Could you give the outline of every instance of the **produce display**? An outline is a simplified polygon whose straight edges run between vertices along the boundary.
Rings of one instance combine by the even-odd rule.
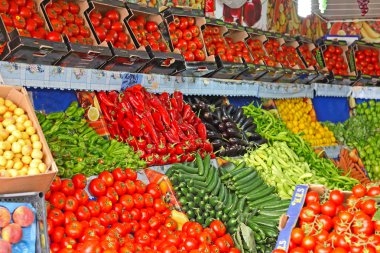
[[[362,49],[355,52],[355,59],[357,71],[358,70],[362,71],[363,74],[367,75],[376,76],[380,76],[380,68],[379,55],[379,51],[376,49],[371,49],[367,48],[369,49]]]
[[[249,48],[253,58],[253,63],[256,64],[260,64],[260,61],[262,61],[269,66],[274,66],[274,62],[270,62],[269,58],[264,50],[264,48],[263,43],[258,39],[254,39],[250,38],[247,40],[248,48]]]
[[[312,101],[309,99],[297,98],[299,99],[280,99],[275,101],[275,103],[279,112],[281,119],[285,122],[287,127],[294,133],[303,133],[302,138],[308,142],[313,146],[329,146],[336,145],[336,141],[333,132],[329,130],[326,126],[324,126],[317,120],[315,111],[312,104]]]
[[[244,162],[236,166],[229,164],[218,169],[210,164],[210,157],[207,155],[203,161],[198,154],[195,161],[188,164],[177,164],[170,167],[166,175],[168,176],[176,192],[179,201],[190,220],[198,222],[206,226],[212,225],[214,219],[220,220],[226,223],[227,230],[232,234],[236,244],[242,252],[267,252],[273,248],[278,232],[278,222],[280,215],[285,213],[289,205],[289,201],[281,200],[278,196],[274,194],[275,188],[265,184],[255,169],[246,166]],[[253,231],[255,238],[241,239],[239,234],[245,225]],[[255,240],[254,247],[250,246],[252,244],[249,240]]]
[[[273,113],[254,106],[252,103],[248,106],[243,106],[244,112],[247,116],[252,117],[254,122],[257,126],[256,132],[265,138],[270,142],[268,146],[272,146],[278,141],[283,142],[294,152],[297,157],[306,163],[319,180],[323,180],[329,189],[340,189],[344,190],[351,189],[358,181],[346,176],[342,176],[340,170],[334,166],[334,163],[328,159],[319,157],[310,146],[300,135],[292,133],[281,120],[276,117]],[[249,153],[243,158],[249,160]],[[297,179],[303,174],[297,174]],[[289,159],[288,161],[283,161],[286,163],[290,163]],[[291,168],[290,169],[296,170],[299,168]],[[268,166],[262,166],[265,168]]]
[[[57,177],[52,184],[49,192],[46,197],[48,204],[48,232],[51,243],[50,248],[52,252],[67,252],[63,250],[69,248],[78,251],[68,251],[72,252],[170,252],[198,250],[204,252],[208,252],[212,249],[218,252],[241,252],[235,248],[231,236],[226,233],[226,228],[221,221],[215,220],[211,223],[209,228],[203,228],[198,222],[185,222],[182,226],[182,230],[177,230],[179,224],[176,220],[179,216],[171,211],[163,199],[160,188],[157,184],[151,183],[147,185],[137,179],[137,173],[130,169],[117,168],[111,172],[102,172],[88,183],[85,175],[77,174],[72,179],[61,179]],[[90,195],[84,190],[87,185]],[[90,199],[91,195],[97,199]]]
[[[158,27],[157,23],[153,21],[148,19],[142,15],[134,15],[133,19],[128,21],[129,27],[132,29],[133,33],[137,40],[139,44],[146,46],[150,46],[153,51],[168,52],[168,47]]]
[[[227,57],[227,61],[232,62],[234,61],[234,58],[231,58],[230,55],[233,57],[240,57],[244,58],[245,62],[250,63],[252,62],[252,59],[249,53],[248,47],[247,46],[244,41],[235,41],[234,43],[234,39],[231,37],[226,37],[225,39],[227,43],[228,47],[227,51],[226,52]]]
[[[282,52],[283,50],[286,54],[286,57],[287,61],[284,66],[289,68],[293,68],[297,66],[302,69],[305,69],[305,66],[295,47],[288,45],[282,45]]]
[[[256,126],[252,121],[252,119],[245,116],[241,108],[237,108],[231,104],[227,105],[221,97],[214,102],[203,97],[189,97],[189,103],[194,111],[198,114],[206,127],[207,131],[207,136],[210,140],[214,150],[219,156],[236,156],[243,155],[247,149],[255,148],[264,143],[266,143],[266,139],[265,139],[255,132]]]
[[[206,127],[192,110],[191,106],[183,101],[183,96],[181,92],[174,92],[172,97],[167,93],[163,93],[159,95],[147,92],[142,86],[138,85],[127,89],[123,92],[119,94],[112,92],[107,94],[104,92],[98,92],[98,98],[102,112],[107,124],[111,137],[129,143],[147,163],[148,166],[155,165],[161,165],[189,161],[193,161],[195,152],[199,152],[203,156],[208,153],[212,153],[212,147],[210,143],[207,139]]]
[[[338,75],[348,75],[348,67],[347,60],[344,54],[343,49],[339,46],[329,45],[323,53],[325,63],[328,70],[333,72],[333,74]]]
[[[59,170],[58,175],[67,178],[71,178],[74,174],[82,173],[88,176],[96,175],[103,171],[107,171],[111,169],[115,166],[125,167],[137,169],[145,167],[145,162],[139,159],[139,155],[135,154],[132,148],[126,144],[117,142],[116,140],[107,140],[97,134],[95,130],[91,128],[83,117],[85,112],[84,108],[79,108],[77,102],[73,102],[64,112],[58,112],[45,115],[37,112],[37,116],[54,158]]]
[[[130,36],[117,8],[115,7],[111,9],[102,13],[96,9],[91,11],[90,15],[90,19],[91,23],[100,42],[106,41],[112,43],[113,46],[117,48],[131,50],[135,49],[135,46],[132,41]]]
[[[354,149],[350,151],[346,148],[342,148],[340,152],[339,159],[340,160],[336,160],[332,159],[337,168],[341,169],[343,171],[342,173],[358,180],[361,184],[365,185],[370,183],[371,182],[367,175],[366,174],[364,168],[364,166],[360,158],[356,149]]]
[[[300,53],[305,61],[307,66],[318,66],[317,62],[312,52],[307,44],[303,44],[298,48],[300,52]]]
[[[44,155],[42,150],[43,146],[38,135],[35,127],[24,110],[24,109],[17,107],[15,103],[7,99],[0,97],[0,154],[0,177],[12,177],[41,174],[47,171],[47,166],[44,162]]]
[[[286,58],[287,52],[281,50],[281,46],[280,42],[277,39],[271,38],[265,42],[264,47],[267,53],[270,60],[276,63],[280,63],[281,65],[286,66],[289,64]],[[268,63],[267,64],[270,66]]]
[[[380,165],[379,160],[380,156],[379,147],[380,134],[378,130],[380,107],[380,103],[373,100],[368,101],[370,102],[365,102],[358,104],[354,111],[354,115],[343,123],[333,124],[328,122],[327,125],[334,133],[338,141],[343,143],[352,148],[356,148],[358,150],[360,158],[361,158],[371,180],[380,180]]]
[[[63,0],[59,0],[57,1],[53,1],[46,6],[46,12],[53,29],[53,31],[57,36],[59,42],[62,34],[66,34],[71,42],[89,45],[93,45],[95,43],[91,37],[91,32],[89,28],[85,24],[83,13],[79,13],[81,8],[76,3]]]
[[[55,32],[49,32],[46,27],[46,22],[45,20],[38,11],[36,2],[32,0],[28,1],[17,1],[13,2],[3,1],[0,8],[0,14],[3,22],[6,27],[8,32],[12,32],[16,28],[21,36],[30,37],[37,39],[44,39],[61,42],[62,40],[61,36]]]
[[[175,49],[180,50],[186,61],[205,61],[206,55],[204,49],[204,44],[199,26],[196,23],[196,19],[193,17],[181,17],[175,16],[173,22],[169,24],[169,30],[171,41]]]
[[[356,252],[379,252],[380,238],[378,234],[380,229],[379,213],[377,209],[376,198],[380,193],[380,186],[366,187],[362,185],[357,185],[353,187],[349,197],[345,196],[341,191],[335,190],[330,191],[329,194],[321,196],[318,192],[313,191],[309,191],[306,196],[305,206],[301,210],[299,218],[299,223],[291,232],[291,241],[289,249],[289,253],[308,252],[337,252],[341,253]],[[286,251],[276,250],[273,252],[284,252]]]

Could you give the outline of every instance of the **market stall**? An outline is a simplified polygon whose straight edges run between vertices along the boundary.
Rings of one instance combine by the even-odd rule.
[[[229,253],[331,252],[335,253],[380,252],[380,132],[380,90],[379,25],[375,12],[378,4],[367,1],[346,4],[358,21],[336,20],[342,10],[342,0],[320,1],[213,1],[146,1],[0,0],[0,253],[36,252],[41,253],[216,252]]]

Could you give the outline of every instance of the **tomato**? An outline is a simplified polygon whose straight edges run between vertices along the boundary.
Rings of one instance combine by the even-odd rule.
[[[66,225],[65,230],[66,235],[75,239],[81,237],[83,232],[83,228],[82,224],[78,221],[73,221]]]
[[[303,239],[301,244],[303,248],[309,250],[313,250],[316,244],[315,239],[314,237],[310,236],[305,236]]]
[[[218,237],[219,237],[223,236],[226,232],[226,228],[224,224],[220,221],[219,220],[215,220],[211,222],[209,227],[215,232]]]
[[[294,228],[291,233],[291,237],[290,237],[292,241],[298,245],[301,245],[302,241],[305,236],[305,235],[302,229],[300,228]]]
[[[342,211],[338,213],[338,216],[341,221],[345,223],[349,223],[351,222],[353,218],[353,214],[351,212],[347,211]]]
[[[74,194],[74,196],[77,200],[79,205],[84,205],[88,203],[89,197],[86,191],[82,189],[77,189]]]
[[[46,35],[46,30],[43,28],[41,27],[39,28],[31,33],[33,38],[41,39],[45,39]]]
[[[329,234],[330,233],[326,230],[320,230],[320,232],[316,232],[318,233],[314,235],[315,238],[318,243],[325,243],[323,242],[327,241]]]
[[[286,251],[281,249],[276,249],[271,252],[273,253],[286,253]]]
[[[79,247],[77,247],[77,251],[78,250],[82,253],[100,253],[102,250],[98,241],[94,240],[89,240],[91,241],[86,241]]]
[[[64,213],[64,224],[66,225],[73,221],[77,221],[77,218],[75,214],[72,211],[68,211]]]
[[[136,180],[135,182],[136,188],[136,192],[141,194],[145,193],[146,189],[146,184],[139,180]]]
[[[92,217],[96,217],[99,216],[101,208],[99,203],[97,201],[91,200],[86,204],[88,205],[86,205],[89,210]]]
[[[197,248],[198,247],[198,243],[196,239],[192,238],[186,238],[184,242],[184,248],[189,251]]]
[[[93,196],[98,197],[102,196],[106,194],[106,185],[104,181],[99,178],[95,178],[90,182],[89,187],[88,186],[89,191]]]
[[[132,196],[130,195],[124,195],[120,197],[119,202],[121,204],[126,208],[127,211],[132,210],[132,209],[134,206],[134,200]]]
[[[21,16],[17,15],[13,17],[13,23],[16,28],[23,29],[25,28],[26,24],[25,18]]]
[[[338,206],[342,204],[344,200],[344,196],[342,192],[338,190],[332,190],[330,193],[330,198],[328,198]]]
[[[7,0],[1,0],[0,3],[0,13],[4,13],[8,12],[9,6],[9,4]]]
[[[119,32],[121,33],[118,33],[118,42],[126,44],[127,42],[128,44],[130,40],[130,36],[127,34],[123,32]],[[124,180],[126,179],[122,180],[122,181],[126,181]]]
[[[90,219],[91,218],[91,214],[88,208],[87,207],[82,205],[83,206],[79,206],[76,212],[76,215],[78,219],[78,221],[86,221]]]
[[[76,211],[78,207],[78,203],[77,199],[73,196],[68,196],[66,199],[65,205],[64,208],[65,212],[69,211],[74,212]]]
[[[312,209],[313,210],[315,214],[319,214],[321,211],[321,206],[319,202],[311,202],[306,206]]]
[[[177,222],[171,218],[167,218],[165,221],[164,225],[170,230],[173,231],[177,229]]]
[[[122,169],[120,168],[116,168],[116,169],[112,171],[112,175],[113,175],[115,181],[120,181],[124,182],[127,178],[126,172]]]
[[[185,51],[183,55],[186,61],[194,61],[195,59],[195,58],[194,54],[190,51]]]
[[[366,235],[368,236],[372,234],[374,230],[373,224],[371,218],[367,215],[363,213],[358,213],[360,214],[356,214],[354,220],[352,227],[353,233],[357,235],[361,234]]]
[[[151,183],[147,185],[146,189],[146,193],[151,195],[153,198],[157,198],[161,197],[161,190],[158,184],[154,183]]]
[[[120,15],[118,11],[114,10],[110,10],[106,12],[105,16],[111,20],[114,21],[119,21],[120,19]]]
[[[330,248],[330,246],[321,244],[317,244],[314,250],[315,253],[329,253],[333,250],[331,246]]]
[[[297,247],[291,250],[290,249],[290,253],[307,253],[307,250],[300,247]]]
[[[165,202],[161,199],[155,199],[154,202],[154,208],[156,212],[162,212],[166,210],[166,206]]]
[[[113,202],[111,201],[109,197],[105,196],[102,196],[97,199],[99,200],[97,200],[100,206],[100,209],[101,213],[107,213],[111,211],[113,206]]]
[[[352,208],[353,207],[359,208],[361,202],[356,196],[352,195],[351,196],[347,198],[346,202],[347,206]]]
[[[53,192],[50,197],[49,202],[56,208],[61,209],[65,206],[66,200],[66,195],[61,192]]]
[[[139,209],[143,208],[144,206],[144,198],[141,194],[137,193],[133,195],[134,206]]]
[[[326,202],[321,206],[321,213],[328,216],[332,217],[335,216],[336,212],[336,204],[332,201],[330,200]]]
[[[215,243],[215,244],[220,250],[220,252],[228,252],[230,247],[229,243],[228,242],[225,238],[221,237],[221,238],[216,239],[214,243]]]
[[[310,222],[314,221],[316,215],[314,211],[314,210],[309,207],[306,207],[302,208],[302,209],[300,213],[300,219],[301,221]]]
[[[319,203],[320,201],[319,194],[316,192],[311,191],[307,193],[305,201],[307,205],[308,204],[312,202],[317,202]]]
[[[367,196],[374,197],[380,195],[380,188],[379,186],[375,186],[373,187],[372,187],[368,190],[367,195]]]
[[[117,192],[114,187],[108,187],[106,192],[106,196],[113,202],[111,203],[117,203],[117,202],[119,198],[119,196]]]
[[[373,224],[374,226],[375,232],[380,232],[380,221],[378,220],[374,221],[373,220]]]
[[[127,193],[132,195],[133,194],[136,192],[136,187],[135,182],[129,179],[128,179],[125,181]]]
[[[317,219],[317,224],[316,224],[318,229],[323,229],[329,231],[330,231],[333,226],[333,222],[331,218],[332,217],[330,217],[326,215],[320,215]]]
[[[85,175],[81,174],[77,174],[72,177],[72,181],[74,185],[75,188],[78,189],[84,189],[86,187],[87,183],[87,179]]]
[[[20,15],[26,19],[28,19],[32,17],[32,12],[29,8],[25,7],[21,7],[19,11],[19,15]]]
[[[56,243],[60,243],[63,238],[65,234],[65,229],[62,227],[55,227],[53,231],[52,232],[51,237],[50,237],[52,241]]]
[[[158,30],[158,26],[155,22],[151,21],[147,21],[149,22],[146,22],[145,27],[148,32],[154,32]]]
[[[80,7],[76,4],[77,3],[69,2],[68,7],[69,5],[69,11],[73,14],[78,14],[80,10]]]
[[[343,248],[342,248],[339,247],[334,249],[330,252],[333,253],[348,253],[348,251]]]

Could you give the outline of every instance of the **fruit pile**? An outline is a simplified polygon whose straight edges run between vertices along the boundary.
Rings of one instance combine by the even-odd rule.
[[[60,38],[60,34],[66,34],[71,42],[76,43],[91,45],[93,45],[93,40],[91,37],[91,32],[89,28],[85,24],[84,18],[80,15],[80,8],[78,4],[64,0],[59,0],[49,3],[46,7],[46,11],[54,32],[57,33],[57,38]]]
[[[46,172],[48,166],[43,162],[44,156],[42,150],[42,144],[33,124],[23,109],[18,107],[11,101],[0,97],[0,150],[1,154],[0,159],[0,177],[13,177],[29,175],[35,175]]]
[[[345,58],[343,54],[343,50],[341,47],[337,46],[329,45],[325,51],[323,53],[326,66],[328,70],[333,72],[333,74],[338,75],[348,75],[348,65]]]
[[[270,38],[272,39],[268,39],[268,40],[264,45],[265,48],[270,60],[271,60],[274,62],[282,64],[283,66],[287,66],[288,64],[286,57],[287,56],[287,52],[282,51],[281,48],[280,42],[276,39]]]
[[[358,70],[362,71],[363,74],[367,75],[376,76],[380,76],[380,68],[379,55],[379,51],[376,49],[363,49],[355,52],[355,59],[357,71]]]
[[[1,252],[8,253],[12,252],[11,248],[11,244],[17,244],[22,240],[23,236],[23,228],[27,228],[31,226],[35,221],[35,215],[33,211],[28,207],[22,205],[13,210],[12,216],[9,209],[5,207],[0,207],[0,223],[1,233],[0,246]],[[12,218],[13,222],[10,222]]]
[[[299,219],[301,219],[297,227],[292,230],[289,250],[290,253],[307,252],[328,252],[337,253],[360,252],[379,252],[380,248],[380,220],[374,216],[378,210],[375,197],[380,195],[380,186],[374,186],[368,189],[362,185],[358,185],[352,188],[352,195],[345,200],[343,193],[337,190],[331,191],[328,198],[325,202],[318,193],[311,191],[306,194],[306,206],[302,208]],[[276,252],[285,252],[278,249]]]
[[[2,1],[0,7],[0,14],[3,21],[6,27],[8,32],[12,31],[16,28],[21,36],[30,37],[37,39],[44,39],[61,42],[62,39],[59,33],[53,32],[49,32],[45,27],[45,21],[43,17],[39,14],[36,3],[32,0],[19,0],[14,2],[12,1]]]
[[[249,53],[248,49],[246,45],[243,41],[239,41],[233,42],[233,40],[231,37],[227,37],[226,40],[229,49],[226,51],[227,57],[227,61],[232,62],[234,61],[234,57],[240,57],[244,58],[247,63],[251,63],[252,61],[252,59]]]
[[[204,44],[202,39],[200,35],[200,29],[195,23],[196,21],[194,17],[175,17],[173,22],[169,24],[169,28],[170,38],[174,48],[180,50],[186,61],[205,61],[206,57],[204,50]]]
[[[300,57],[297,52],[295,47],[283,45],[282,48],[282,52],[283,50],[286,54],[286,58],[287,60],[284,64],[285,67],[292,68],[296,66],[297,66],[303,69],[305,68],[305,66],[302,61]]]
[[[203,33],[204,38],[206,47],[209,55],[216,55],[220,56],[221,60],[224,61],[239,63],[241,62],[241,57],[237,56],[237,52],[235,48],[231,48],[227,43],[221,32],[220,27],[217,26],[207,25],[204,30]],[[243,50],[243,46],[242,48],[239,43],[238,46],[242,50]],[[248,54],[248,49],[244,46],[246,50],[246,54]]]
[[[266,54],[263,44],[260,40],[256,39],[249,39],[247,43],[253,57],[253,63],[258,64],[260,64],[260,60],[264,61],[267,65],[272,67],[275,66],[275,62],[269,59],[269,58]]]
[[[163,38],[161,33],[156,22],[147,20],[147,18],[141,15],[135,15],[133,19],[129,20],[128,23],[133,32],[133,33],[140,45],[148,46],[149,45],[152,49],[154,51],[168,52],[168,46]]]
[[[175,252],[179,250],[189,252],[193,250],[203,251],[214,249],[223,252],[241,252],[234,247],[232,237],[226,233],[226,228],[222,222],[216,220],[205,229],[197,222],[187,222],[182,225],[182,231],[178,230],[181,220],[176,221],[178,217],[173,215],[165,202],[159,186],[153,182],[147,185],[137,179],[137,174],[134,170],[118,168],[111,172],[101,172],[98,177],[87,183],[85,176],[80,174],[75,175],[72,180],[55,178],[46,196],[48,217],[47,219],[50,242],[50,248],[53,253],[60,252],[134,252],[142,251],[147,252]],[[87,185],[90,192],[97,200],[89,200],[89,196],[84,189]]]
[[[194,160],[194,154],[199,153],[204,157],[207,153],[212,153],[212,147],[210,143],[207,139],[206,127],[192,110],[190,105],[184,103],[182,93],[177,91],[171,97],[165,92],[159,95],[147,92],[141,85],[136,85],[119,94],[115,92],[98,92],[97,95],[103,115],[107,123],[108,129],[112,137],[121,141],[128,142],[147,163],[149,165],[159,165],[190,161]]]
[[[126,29],[126,28],[121,19],[120,15],[116,7],[110,10],[109,10],[104,13],[100,13],[97,9],[93,10],[90,14],[90,18],[91,22],[94,27],[97,36],[101,42],[106,41],[112,43],[114,47],[121,49],[126,49],[131,50],[135,49],[135,45],[133,43],[129,34]]]
[[[317,63],[315,58],[311,51],[310,52],[308,45],[306,44],[304,44],[299,47],[299,50],[303,58],[306,62],[307,66],[317,66]]]
[[[307,141],[313,146],[327,146],[336,145],[336,140],[332,131],[330,131],[327,127],[322,125],[321,123],[317,121],[316,114],[313,108],[312,103],[309,99],[301,99],[294,99],[276,100],[275,102],[280,115],[283,121],[285,122],[288,129],[295,133],[303,133],[302,138]]]

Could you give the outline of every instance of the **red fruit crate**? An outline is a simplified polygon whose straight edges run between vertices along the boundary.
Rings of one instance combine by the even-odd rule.
[[[244,40],[244,31],[242,27],[235,26],[231,24],[227,24],[223,22],[206,18],[206,24],[202,26],[202,31],[208,55],[214,55],[221,63],[221,67],[218,71],[214,72],[211,76],[215,78],[230,79],[234,79],[239,77],[243,73],[248,70],[248,66],[242,56],[238,56],[230,47],[228,42],[234,42],[230,39],[226,40],[225,34],[229,32],[227,26],[230,28],[235,28],[234,30],[240,30],[240,40]]]
[[[94,1],[88,1],[89,8],[83,12],[96,40],[97,44],[102,44],[105,40],[112,52],[113,57],[101,67],[102,69],[119,71],[134,72],[139,72],[151,59],[144,47],[136,48],[132,38],[133,34],[130,34],[125,24],[125,19],[129,17],[131,13],[122,1],[114,0],[98,0]]]
[[[184,57],[186,69],[180,74],[184,76],[202,77],[210,75],[221,67],[217,62],[214,56],[208,56],[204,44],[201,28],[206,22],[204,17],[197,16],[191,11],[187,11],[176,8],[172,8],[163,10],[161,13],[165,21],[165,23],[168,28],[170,38],[169,42],[169,46],[172,51],[178,50]],[[187,37],[183,39],[184,31],[186,32]]]
[[[158,12],[156,8],[143,7],[136,4],[128,4],[127,7],[132,15],[126,18],[125,23],[130,34],[133,34],[132,38],[136,47],[144,46],[152,59],[140,72],[144,72],[169,75],[179,73],[185,69],[184,60],[178,49],[171,51],[169,45],[170,36],[162,16]]]
[[[6,43],[3,51],[0,56],[0,59],[10,61],[32,64],[36,64],[53,65],[63,57],[68,54],[68,50],[61,35],[56,33],[49,32],[49,28],[47,23],[43,17],[42,11],[40,7],[41,0],[29,0],[27,1],[11,2],[11,7],[5,13],[1,13],[0,20],[0,44]]]
[[[41,4],[42,11],[48,23],[50,31],[54,31],[62,34],[65,42],[69,50],[69,54],[58,61],[56,65],[70,67],[76,67],[96,69],[100,67],[108,61],[112,57],[112,53],[108,46],[105,42],[98,45],[89,27],[90,27],[84,16],[84,12],[88,7],[88,2],[78,2],[63,0],[44,0]]]

